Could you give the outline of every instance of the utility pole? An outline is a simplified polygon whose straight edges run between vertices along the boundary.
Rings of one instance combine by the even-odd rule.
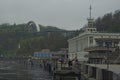
[[[106,45],[107,49],[107,70],[109,70],[109,51],[110,45],[108,41]]]

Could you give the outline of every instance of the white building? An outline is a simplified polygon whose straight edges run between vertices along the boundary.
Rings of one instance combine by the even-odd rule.
[[[117,48],[115,47],[120,47],[120,33],[101,33],[97,32],[96,28],[93,25],[94,19],[91,18],[91,6],[90,8],[90,18],[88,18],[88,26],[84,28],[84,32],[73,38],[68,40],[68,46],[69,44],[68,49],[69,47],[68,51],[68,55],[70,59],[72,59],[76,57],[78,57],[76,58],[80,61],[86,61],[91,58],[96,58],[100,58],[98,62],[102,62],[102,61],[105,56],[105,54],[108,50],[107,46],[108,46],[109,43],[109,51],[112,52]],[[95,54],[93,55],[92,56],[92,57],[89,56],[90,54]],[[97,56],[94,55],[96,55],[97,53]]]
[[[109,48],[112,53],[114,51],[116,47],[120,47],[120,34],[114,33],[93,33],[85,32],[83,33],[78,35],[78,36],[68,40],[69,46],[69,53],[68,51],[69,55],[68,53],[70,59],[72,59],[76,57],[79,59],[77,60],[83,61],[88,59],[84,57],[88,54],[88,51],[89,53],[95,51],[93,52],[98,51],[106,51],[108,50],[106,46],[107,46],[107,42],[109,42],[109,47],[111,48]]]

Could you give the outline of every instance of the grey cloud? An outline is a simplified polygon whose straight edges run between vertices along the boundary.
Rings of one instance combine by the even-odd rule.
[[[93,17],[96,18],[105,14],[109,12],[112,12],[120,8],[120,0],[91,0],[89,3],[89,0],[0,0],[0,12],[1,10],[0,17],[0,23],[11,23],[11,24],[15,22],[18,23],[25,23],[31,20],[35,21],[40,24],[47,25],[57,26],[57,27],[66,29],[70,30],[75,29],[79,29],[88,22],[86,20],[89,15],[89,6],[91,2],[93,8],[92,13]]]

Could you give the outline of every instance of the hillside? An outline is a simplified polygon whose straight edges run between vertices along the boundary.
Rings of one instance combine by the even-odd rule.
[[[0,54],[6,54],[4,55],[11,53],[9,54],[16,53],[23,54],[23,53],[27,54],[28,53],[33,53],[35,51],[40,51],[42,49],[49,48],[47,49],[54,50],[59,50],[61,48],[67,48],[68,45],[67,42],[68,37],[64,36],[62,31],[67,31],[67,30],[56,28],[58,27],[49,26],[45,26],[39,25],[41,31],[39,32],[28,32],[28,31],[26,27],[25,28],[26,24],[20,24],[16,25],[16,24],[11,25],[7,23],[5,23],[0,25]],[[20,49],[18,48],[19,44],[21,44],[21,48]],[[49,32],[50,31],[52,32]],[[57,31],[59,32],[56,32]]]
[[[26,32],[28,29],[29,28],[25,26],[28,24],[23,23],[25,24],[15,24],[3,23],[5,24],[1,24],[0,27],[0,32]],[[52,26],[44,26],[39,24],[40,30],[43,31],[50,31],[57,30],[61,30],[66,31],[64,29],[60,29],[56,27]]]

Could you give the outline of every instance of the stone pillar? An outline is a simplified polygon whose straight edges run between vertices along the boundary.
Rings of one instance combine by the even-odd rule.
[[[87,70],[86,65],[84,65],[83,70],[84,68],[84,73],[86,73],[86,68]]]
[[[57,70],[61,70],[61,62],[57,62]]]
[[[88,38],[88,48],[89,46],[89,36]]]
[[[96,44],[94,37],[93,40],[93,46],[97,45]]]
[[[92,75],[92,67],[90,66],[88,66],[88,77],[91,77]]]
[[[84,74],[85,72],[86,68],[85,70],[85,64],[83,63],[81,63],[81,70]]]
[[[102,70],[98,68],[97,67],[96,74],[96,79],[98,80],[102,80],[103,79],[102,76],[103,78],[102,74]]]

